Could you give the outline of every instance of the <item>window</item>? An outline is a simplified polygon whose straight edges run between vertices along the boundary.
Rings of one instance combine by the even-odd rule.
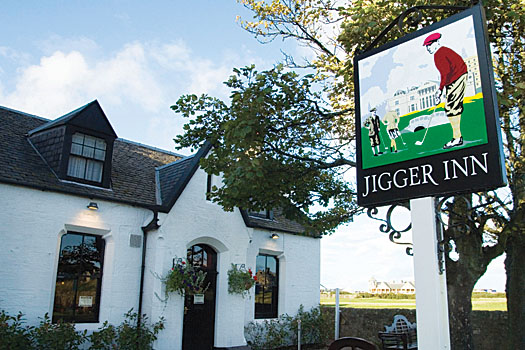
[[[257,281],[255,287],[255,319],[268,318],[274,318],[278,317],[278,282],[279,278],[278,267],[278,260],[275,256],[265,255],[258,255],[256,259],[256,271]]]
[[[103,169],[106,156],[106,142],[102,139],[79,133],[75,133],[72,137],[72,141],[67,172],[68,176],[95,182],[102,182]]]
[[[52,321],[56,322],[60,321],[80,323],[89,323],[98,322],[99,314],[104,248],[105,243],[102,237],[77,233],[66,233],[61,240]]]
[[[260,218],[262,218],[272,220],[274,219],[274,215],[273,210],[262,210],[258,211],[250,211],[248,212],[249,216]]]

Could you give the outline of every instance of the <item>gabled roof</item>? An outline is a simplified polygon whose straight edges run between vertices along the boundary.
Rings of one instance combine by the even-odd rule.
[[[60,180],[33,147],[25,135],[30,131],[43,130],[51,125],[57,126],[49,120],[9,109],[0,106],[0,182],[65,193],[93,198],[97,198],[146,207],[157,206],[156,195],[155,168],[175,161],[183,157],[171,152],[161,150],[120,139],[115,140],[113,151],[113,160],[111,176],[111,188],[107,189],[84,185],[73,182]],[[71,116],[79,114],[72,112]],[[58,123],[64,123],[64,118]]]
[[[28,132],[29,137],[30,136],[45,130],[48,130],[55,127],[67,124],[77,126],[86,129],[92,129],[104,134],[112,136],[116,138],[117,136],[101,107],[97,100],[95,100],[63,116],[40,126]]]
[[[159,181],[161,205],[168,210],[172,208],[175,203],[196,171],[199,167],[200,159],[206,156],[206,155],[211,148],[211,143],[206,142],[194,156],[187,157],[173,163],[164,166],[157,169],[157,176]]]
[[[95,101],[53,121],[0,106],[0,182],[80,196],[124,203],[158,210],[162,212],[169,212],[199,167],[200,160],[211,150],[211,144],[207,143],[193,156],[186,157],[170,152],[121,139],[116,139],[113,148],[113,153],[110,189],[96,187],[69,181],[60,180],[31,143],[28,137],[45,130],[70,123],[81,126],[84,121],[98,112],[103,122],[97,125],[116,135],[97,102]],[[297,234],[302,234],[306,230],[299,224],[285,218],[279,210],[275,210],[273,219],[267,219],[250,216],[246,210],[240,210],[246,226]]]

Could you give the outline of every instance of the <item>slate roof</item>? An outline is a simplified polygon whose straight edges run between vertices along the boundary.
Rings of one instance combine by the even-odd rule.
[[[283,215],[281,210],[277,209],[274,209],[274,214],[272,219],[266,219],[250,215],[246,210],[241,210],[242,215],[245,222],[246,226],[250,227],[281,231],[289,233],[297,234],[301,234],[305,232],[305,230],[303,226],[297,222],[288,219]]]
[[[32,146],[26,137],[26,133],[50,122],[49,120],[9,109],[0,106],[0,182],[83,196],[91,198],[97,198],[126,203],[146,207],[157,206],[156,195],[155,168],[181,159],[181,155],[156,149],[121,139],[115,140],[113,152],[113,163],[111,175],[111,190],[83,185],[67,181],[60,181]]]
[[[0,182],[98,199],[113,201],[155,209],[164,212],[169,212],[199,166],[200,159],[206,155],[212,146],[207,143],[193,156],[185,157],[166,151],[121,139],[116,139],[113,148],[111,183],[110,189],[101,188],[60,180],[28,140],[28,133],[62,124],[84,110],[89,104],[53,121],[0,106]],[[279,210],[275,210],[273,219],[267,219],[251,216],[244,210],[240,210],[246,226],[297,234],[302,234],[305,230],[300,224],[285,218]]]

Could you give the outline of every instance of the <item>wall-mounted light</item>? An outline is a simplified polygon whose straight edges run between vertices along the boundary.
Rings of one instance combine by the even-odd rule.
[[[93,210],[98,210],[98,206],[96,202],[90,202],[87,206],[88,209]]]
[[[280,237],[279,236],[277,233],[272,233],[270,237],[271,239],[276,240]]]

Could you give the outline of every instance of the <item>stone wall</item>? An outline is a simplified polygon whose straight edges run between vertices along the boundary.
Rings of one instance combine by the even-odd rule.
[[[400,314],[406,316],[411,323],[416,321],[416,314],[415,310],[403,309],[366,309],[342,308],[340,320],[340,337],[349,336],[364,338],[373,342],[379,346],[380,342],[378,335],[378,331],[384,331],[384,326],[392,323],[394,315]],[[507,319],[507,312],[503,311],[473,311],[472,319],[473,325],[474,340],[476,349],[506,349]],[[334,313],[335,309],[332,307],[323,307],[323,312],[329,313],[330,319],[334,320]]]

